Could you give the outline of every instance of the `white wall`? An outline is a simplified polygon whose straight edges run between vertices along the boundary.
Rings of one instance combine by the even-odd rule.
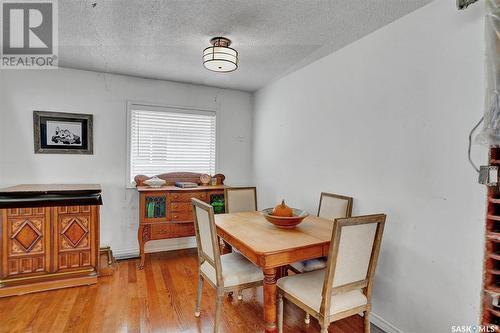
[[[140,79],[123,76],[102,74],[91,72],[63,69],[59,70],[0,70],[0,187],[22,183],[99,183],[103,185],[103,204],[101,216],[101,241],[110,245],[117,255],[137,253],[138,200],[137,191],[125,188],[126,170],[126,104],[128,100],[179,106],[216,109],[218,120],[219,158],[218,171],[224,173],[229,184],[249,184],[252,176],[251,144],[252,122],[252,97],[250,93],[170,82]],[[85,113],[94,113],[94,156],[33,154],[33,110]],[[186,238],[176,240],[151,242],[149,248],[163,248],[193,244],[192,239]]]
[[[353,214],[385,212],[388,216],[374,292],[375,321],[380,324],[381,318],[403,332],[451,332],[450,325],[471,324],[478,322],[481,276],[485,196],[483,187],[477,184],[477,176],[466,160],[468,130],[478,121],[482,112],[484,90],[483,77],[484,50],[483,31],[483,7],[478,4],[462,12],[456,10],[454,1],[439,0],[320,60],[267,86],[256,93],[254,123],[254,166],[260,207],[271,207],[283,197],[293,206],[316,212],[320,191],[351,195],[355,198]],[[476,147],[476,157],[485,156],[485,150]]]

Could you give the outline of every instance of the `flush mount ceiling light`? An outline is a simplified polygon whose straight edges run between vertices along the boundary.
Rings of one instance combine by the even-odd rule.
[[[203,61],[204,67],[211,71],[220,72],[230,72],[236,70],[238,67],[238,52],[232,48],[230,48],[231,42],[228,38],[222,37],[215,37],[210,40],[211,46],[206,48],[203,52]]]

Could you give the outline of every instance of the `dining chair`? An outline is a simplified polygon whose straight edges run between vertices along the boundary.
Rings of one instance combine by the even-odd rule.
[[[317,216],[321,218],[330,219],[333,221],[335,218],[350,217],[352,213],[353,198],[351,197],[337,194],[322,192],[320,198]],[[286,268],[297,274],[307,272],[309,272],[325,268],[327,264],[327,256],[318,258],[300,261],[291,264]],[[310,317],[307,312],[304,321],[308,325],[310,322]]]
[[[257,206],[256,187],[232,187],[224,189],[225,205],[225,213],[235,213],[240,212],[255,211],[257,210]],[[239,251],[229,246],[228,249],[232,252],[239,252]],[[242,295],[240,290],[237,297],[240,301],[242,299]],[[224,243],[223,245],[225,246],[229,245]],[[232,296],[232,293],[228,294]]]
[[[352,208],[353,198],[346,196],[331,193],[321,192],[317,216],[321,218],[330,219],[333,221],[335,218],[350,217],[352,213]],[[296,274],[326,268],[327,257],[322,257],[320,258],[300,261],[290,264],[288,268]]]
[[[242,254],[233,252],[221,256],[217,238],[213,207],[202,201],[192,198],[192,205],[198,254],[199,272],[195,316],[200,317],[200,308],[203,284],[206,280],[216,291],[216,309],[214,329],[215,333],[219,331],[222,309],[222,302],[224,294],[244,289],[256,287],[261,285],[264,277],[261,270],[246,259]]]
[[[250,211],[257,211],[257,204],[256,187],[231,187],[229,188],[225,188],[224,192],[225,196],[225,213],[232,213]]]
[[[293,303],[314,317],[318,319],[321,327],[321,333],[326,333],[330,323],[355,314],[364,313],[364,333],[370,333],[369,315],[371,310],[371,301],[374,275],[380,250],[381,241],[386,218],[385,214],[371,215],[335,219],[329,251],[328,262],[326,269],[283,277],[277,281],[278,293],[278,320],[279,332],[283,333],[283,304],[284,299]]]

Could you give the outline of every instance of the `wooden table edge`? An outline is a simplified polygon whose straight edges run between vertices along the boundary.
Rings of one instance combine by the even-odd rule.
[[[317,258],[326,255],[329,247],[330,241],[326,241],[319,243],[301,246],[293,248],[293,250],[290,249],[278,250],[267,252],[263,252],[254,250],[246,244],[240,241],[226,232],[218,226],[216,226],[217,230],[217,235],[233,247],[234,247],[243,254],[251,261],[258,266],[263,269],[268,268],[275,268],[292,263],[293,262]],[[298,251],[308,249],[313,249],[318,248],[326,249],[326,252],[322,250],[322,253],[318,255],[312,255],[289,262],[288,261],[278,265],[271,265],[267,266],[253,260],[251,258],[260,257],[266,257],[289,253],[292,251]]]

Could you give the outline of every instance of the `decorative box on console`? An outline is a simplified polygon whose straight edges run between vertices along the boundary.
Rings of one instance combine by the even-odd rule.
[[[99,211],[102,204],[100,185],[19,185],[10,188],[0,189],[0,297],[81,285],[93,284],[97,282],[99,247]]]

